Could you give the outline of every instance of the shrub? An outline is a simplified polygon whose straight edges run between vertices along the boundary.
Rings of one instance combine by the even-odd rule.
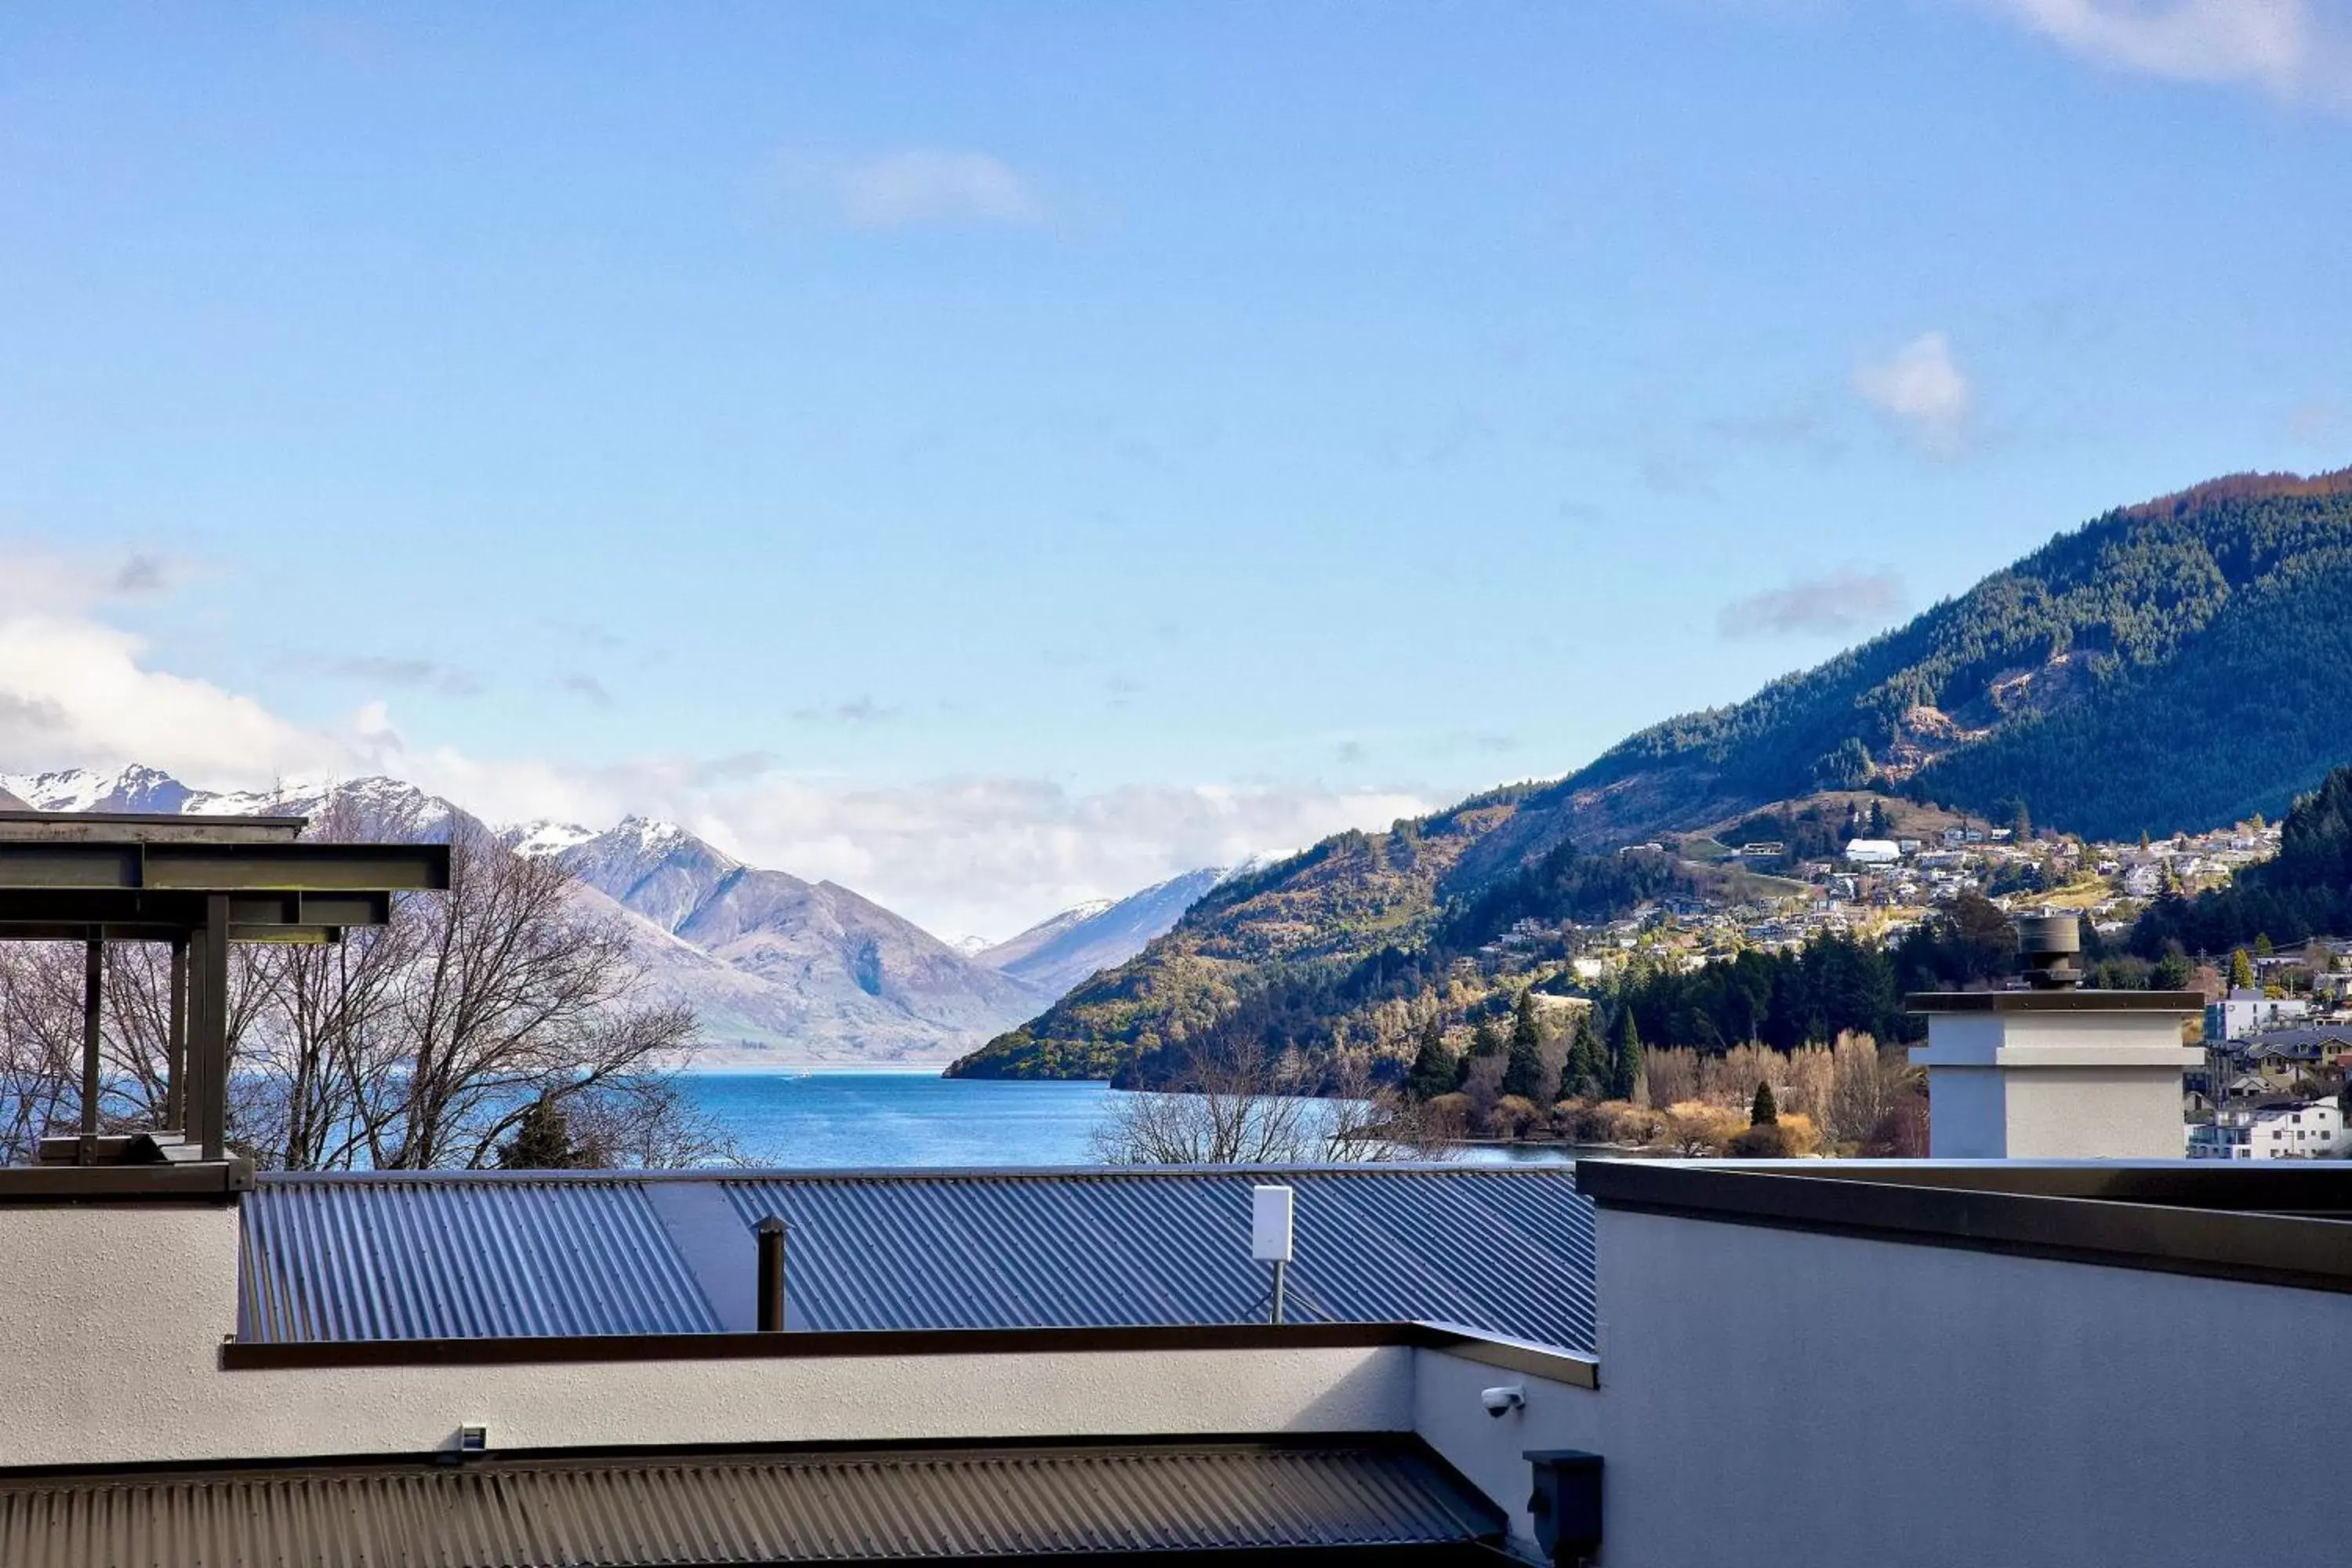
[[[1728,1141],[1725,1151],[1730,1157],[1744,1159],[1784,1159],[1791,1156],[1790,1142],[1786,1129],[1775,1121],[1753,1122]]]
[[[1746,1119],[1738,1111],[1696,1100],[1685,1100],[1671,1106],[1664,1115],[1664,1139],[1676,1153],[1688,1157],[1721,1153],[1746,1127]]]
[[[1471,1121],[1472,1103],[1468,1096],[1457,1091],[1437,1095],[1425,1101],[1423,1108],[1423,1123],[1428,1138],[1437,1142],[1456,1141],[1466,1135]]]
[[[1499,1099],[1486,1119],[1488,1136],[1506,1139],[1518,1139],[1543,1123],[1543,1112],[1532,1100],[1518,1095],[1506,1095]]]

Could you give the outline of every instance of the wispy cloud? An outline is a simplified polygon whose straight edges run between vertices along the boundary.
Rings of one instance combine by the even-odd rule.
[[[567,673],[558,678],[554,685],[558,690],[602,709],[610,710],[615,706],[615,700],[610,690],[601,680],[592,674],[575,671]]]
[[[2320,96],[2352,103],[2352,20],[2314,0],[1985,0],[2068,50],[2115,68],[2178,79],[2252,84],[2288,100]]]
[[[774,167],[779,186],[786,195],[819,203],[837,220],[857,230],[891,230],[936,226],[1038,226],[1052,219],[1052,206],[1038,184],[995,155],[971,150],[917,148],[861,156],[792,152],[780,155]]]
[[[1972,385],[1953,357],[1947,334],[1931,330],[1882,359],[1866,361],[1855,368],[1853,389],[1866,402],[1904,428],[1927,450],[1937,457],[1958,457],[1965,448],[1973,400]]]
[[[805,706],[793,710],[792,718],[800,722],[829,722],[854,725],[872,724],[895,717],[897,710],[881,705],[869,696],[861,697],[830,705]]]
[[[1902,610],[1904,600],[1902,584],[1895,574],[1843,570],[1738,599],[1723,606],[1717,614],[1717,631],[1727,639],[1853,633],[1881,626]]]
[[[422,658],[395,658],[362,656],[337,660],[331,668],[334,673],[346,679],[398,689],[458,698],[478,696],[485,689],[482,681],[468,669]]]

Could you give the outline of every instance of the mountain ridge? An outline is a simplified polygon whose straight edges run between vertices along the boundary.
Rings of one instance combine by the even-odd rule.
[[[1586,885],[1574,858],[1702,826],[1823,790],[1873,788],[1945,806],[2038,820],[2100,838],[2165,834],[2262,813],[2274,816],[2352,752],[2352,468],[2317,475],[2230,475],[2093,518],[1901,625],[1814,666],[1771,679],[1744,701],[1681,714],[1638,731],[1562,778],[1490,790],[1381,834],[1345,834],[1204,896],[1168,934],[950,1069],[973,1076],[1109,1076],[1233,1018],[1248,997],[1394,953],[1408,963],[1453,910],[1556,863],[1555,883]]]
[[[1052,1001],[1057,994],[1035,977],[1006,973],[958,952],[912,922],[847,888],[745,864],[675,823],[634,815],[601,833],[576,824],[532,822],[496,830],[452,801],[389,776],[252,792],[195,790],[163,771],[138,764],[110,773],[79,768],[0,777],[0,791],[27,809],[186,815],[344,816],[344,829],[361,837],[444,841],[463,826],[493,837],[519,853],[553,858],[571,876],[582,908],[623,922],[646,987],[664,1000],[690,1004],[703,1023],[706,1060],[715,1063],[941,1064]]]

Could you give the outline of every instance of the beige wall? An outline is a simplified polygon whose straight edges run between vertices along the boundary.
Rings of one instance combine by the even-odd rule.
[[[0,1209],[0,1342],[9,1355],[0,1467],[415,1453],[449,1446],[458,1426],[483,1424],[497,1448],[957,1438],[1422,1430],[1433,1447],[1515,1515],[1517,1531],[1527,1533],[1528,1447],[1594,1446],[1593,1393],[1442,1352],[1397,1346],[1342,1349],[1075,1352],[223,1372],[217,1351],[235,1323],[237,1220],[227,1207]],[[1503,1383],[1527,1386],[1526,1412],[1496,1421],[1483,1414],[1478,1391]]]
[[[1802,1563],[1810,1568],[2065,1568],[2345,1561],[2342,1526],[2328,1507],[2245,1484],[2246,1477],[2298,1473],[2352,1393],[2352,1375],[2336,1352],[2352,1301],[2337,1294],[1606,1210],[1600,1215],[1607,1568],[1681,1568]]]
[[[1426,1442],[1511,1515],[1511,1534],[1532,1546],[1532,1522],[1526,1507],[1532,1489],[1532,1474],[1524,1456],[1529,1450],[1568,1448],[1601,1451],[1601,1406],[1596,1391],[1439,1352],[1419,1351],[1412,1369],[1414,1426]],[[1484,1389],[1515,1385],[1525,1389],[1525,1408],[1499,1417],[1487,1415],[1480,1396]]]

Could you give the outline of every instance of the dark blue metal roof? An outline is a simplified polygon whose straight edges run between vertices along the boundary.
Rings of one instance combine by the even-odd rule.
[[[1350,1167],[613,1173],[446,1173],[264,1176],[246,1201],[241,1338],[257,1342],[716,1331],[753,1326],[753,1222],[772,1212],[789,1222],[789,1327],[833,1330],[1243,1322],[1265,1320],[1271,1270],[1249,1257],[1250,1187],[1286,1184],[1297,1193],[1296,1250],[1286,1289],[1290,1321],[1437,1321],[1586,1352],[1593,1348],[1593,1218],[1569,1170],[1369,1165]]]

